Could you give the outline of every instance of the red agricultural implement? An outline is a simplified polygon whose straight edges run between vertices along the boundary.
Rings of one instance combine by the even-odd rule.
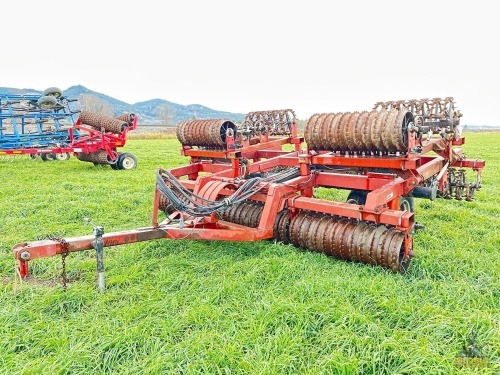
[[[9,156],[28,155],[34,158],[40,156],[42,160],[68,160],[72,154],[80,160],[100,164],[110,165],[114,169],[131,169],[136,167],[137,163],[135,156],[129,153],[120,153],[117,149],[125,145],[128,131],[133,130],[137,127],[137,118],[134,114],[126,113],[116,118],[78,109],[77,100],[64,97],[60,89],[53,87],[45,90],[44,95],[28,95],[0,94],[0,156]]]
[[[109,165],[114,169],[134,169],[137,165],[137,159],[130,153],[122,153],[118,152],[117,148],[125,146],[128,131],[136,129],[138,117],[131,113],[126,113],[117,117],[110,117],[82,110],[74,128],[79,130],[79,135],[76,139],[70,132],[70,141],[71,149],[75,156],[80,160],[94,163],[96,165]]]
[[[28,263],[33,259],[91,249],[97,250],[100,289],[104,288],[103,247],[164,238],[173,239],[238,241],[274,240],[327,254],[341,259],[377,265],[398,272],[406,271],[413,255],[414,198],[434,199],[438,197],[472,200],[480,184],[481,169],[486,165],[483,160],[466,160],[460,147],[464,144],[459,122],[461,113],[455,109],[453,98],[377,103],[372,111],[315,114],[308,120],[303,139],[298,135],[294,112],[290,110],[265,111],[249,113],[241,125],[227,120],[195,120],[179,123],[176,136],[182,145],[182,154],[190,157],[190,164],[168,170],[158,168],[151,226],[127,231],[104,234],[103,227],[94,227],[94,234],[89,236],[28,242],[15,245],[13,250],[22,277],[28,276]],[[337,202],[317,198],[314,191],[318,187],[350,190],[347,201]],[[471,183],[466,181],[466,168],[476,172],[476,177]]]

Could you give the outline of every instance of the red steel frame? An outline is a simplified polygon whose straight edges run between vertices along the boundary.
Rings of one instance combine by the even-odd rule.
[[[251,140],[238,149],[228,147],[224,150],[207,150],[183,147],[182,154],[191,157],[191,164],[169,170],[185,187],[204,198],[214,200],[218,197],[231,195],[243,173],[265,172],[279,166],[300,167],[300,176],[283,183],[265,185],[260,192],[252,196],[251,200],[263,202],[264,207],[258,228],[252,228],[218,219],[215,214],[194,220],[177,211],[159,223],[159,208],[160,192],[156,188],[153,204],[151,226],[126,231],[103,234],[104,247],[164,238],[177,239],[243,241],[253,241],[273,238],[274,225],[278,212],[286,206],[293,218],[300,210],[307,210],[391,226],[405,234],[404,248],[405,258],[412,255],[412,230],[415,215],[411,212],[399,210],[400,197],[408,193],[432,176],[438,176],[440,189],[445,184],[447,168],[451,166],[472,168],[479,174],[486,163],[482,160],[460,159],[461,151],[451,146],[464,144],[464,137],[454,141],[444,141],[440,138],[431,139],[423,143],[419,154],[409,152],[398,156],[375,156],[353,155],[301,149],[304,138],[298,138],[296,124],[292,124],[291,137],[268,137]],[[28,277],[28,262],[34,259],[72,252],[92,249],[94,237],[90,236],[67,238],[63,241],[45,240],[17,244],[13,248],[14,257],[18,260],[21,277]],[[365,205],[327,201],[315,198],[312,191],[317,187],[366,190],[368,194]],[[87,150],[99,145],[91,132]],[[222,158],[231,160],[231,164],[215,162],[209,158]],[[282,151],[282,145],[294,145],[294,151]],[[243,169],[240,162],[243,158],[251,160]],[[390,172],[376,173],[369,171],[380,168]],[[182,225],[171,223],[175,219],[182,219]],[[423,155],[431,151],[437,152],[434,156]],[[346,173],[354,169],[365,173]],[[125,138],[117,140],[114,144],[119,145]],[[326,166],[318,170],[314,166]]]

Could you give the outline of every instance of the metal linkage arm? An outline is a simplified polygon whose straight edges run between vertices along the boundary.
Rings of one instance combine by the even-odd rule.
[[[93,235],[67,238],[63,240],[43,240],[16,244],[13,248],[13,255],[18,261],[20,274],[24,278],[28,276],[28,261],[39,258],[54,256],[59,254],[94,249],[95,234]],[[166,233],[163,229],[152,227],[147,227],[126,231],[109,233],[102,235],[103,246],[106,247],[126,244],[162,238],[166,238]]]

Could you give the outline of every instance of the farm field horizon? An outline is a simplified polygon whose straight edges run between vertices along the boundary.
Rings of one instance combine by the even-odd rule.
[[[486,160],[481,187],[473,202],[438,199],[434,201],[416,199],[415,220],[426,228],[414,234],[414,257],[406,274],[395,274],[379,267],[340,260],[273,241],[245,243],[181,240],[161,240],[104,248],[107,289],[103,294],[96,290],[95,251],[73,253],[67,257],[68,291],[61,289],[61,256],[30,261],[30,278],[22,284],[14,274],[15,263],[11,250],[16,243],[55,237],[70,237],[92,234],[92,227],[82,219],[89,218],[109,232],[150,226],[156,169],[186,165],[177,139],[129,139],[124,150],[137,156],[138,169],[121,171],[74,159],[62,162],[7,157],[0,160],[0,281],[0,374],[218,374],[497,374],[500,367],[500,132],[465,132],[464,152],[469,158]],[[348,191],[319,189],[315,193],[323,199],[345,201]],[[475,358],[466,349],[477,349]]]

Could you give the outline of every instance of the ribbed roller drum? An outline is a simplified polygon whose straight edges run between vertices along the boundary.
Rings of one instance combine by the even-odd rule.
[[[345,136],[346,132],[346,128],[349,126],[349,122],[352,115],[353,114],[349,112],[345,112],[341,117],[340,122],[338,126],[335,130],[333,139],[332,149],[337,150],[341,150],[343,151],[347,149],[347,140]]]
[[[373,147],[373,151],[386,151],[383,142],[382,143],[383,136],[382,132],[386,123],[387,117],[389,112],[385,110],[380,112],[379,112],[377,117],[372,124],[370,131],[370,143]]]
[[[236,130],[236,127],[234,123],[228,120],[220,119],[208,119],[206,120],[192,120],[180,122],[177,128],[177,137],[180,143],[185,146],[193,146],[213,148],[224,148],[226,144],[226,139],[228,135],[235,134]]]
[[[394,125],[398,116],[399,111],[395,109],[391,109],[387,111],[387,116],[382,128],[381,134],[381,138],[383,143],[384,148],[388,151],[396,150],[397,148],[393,143],[391,131],[394,129]]]
[[[361,133],[361,139],[362,147],[364,151],[376,151],[375,147],[372,141],[371,133],[371,129],[376,126],[376,122],[380,113],[376,111],[371,111],[368,115],[367,119],[364,123]]]
[[[367,112],[316,114],[310,117],[305,128],[304,137],[309,149],[354,152],[378,152],[385,153],[406,152],[408,145],[408,127],[414,120],[412,113],[404,109],[383,109]]]
[[[133,113],[125,113],[121,115],[116,117],[116,119],[127,122],[130,125],[132,125],[135,118],[135,114]]]
[[[408,268],[410,259],[404,259],[404,244],[405,236],[403,232],[385,226],[362,222],[358,222],[345,218],[338,218],[324,214],[304,211],[298,214],[289,222],[289,239],[293,245],[310,250],[321,252],[341,259],[366,263],[390,269],[395,272],[402,272]],[[276,228],[280,226],[278,217]],[[282,234],[277,234],[280,239]]]
[[[257,228],[259,225],[264,207],[262,203],[253,202],[249,201],[239,203],[235,204],[231,209],[221,212],[220,215],[221,219],[230,222],[246,226],[253,228]]]
[[[365,129],[368,118],[369,118],[370,112],[366,111],[364,111],[359,114],[356,123],[354,127],[354,136],[353,134],[355,144],[354,149],[359,151],[363,151],[365,147],[362,138],[364,129]]]
[[[76,153],[76,157],[81,161],[91,162],[95,164],[108,164],[108,155],[106,151],[104,150],[99,150],[94,152],[88,153]]]
[[[408,144],[408,128],[410,124],[414,123],[414,117],[412,113],[406,110],[400,110],[397,115],[395,123],[393,126],[393,131],[389,133],[392,135],[389,148],[389,151],[406,151]],[[387,124],[389,128],[392,124]]]
[[[356,141],[355,137],[356,133],[356,125],[358,121],[360,114],[359,112],[355,112],[353,113],[352,113],[347,124],[348,125],[344,127],[344,134],[343,134],[347,148],[350,151],[355,151],[357,150],[356,145]]]
[[[326,114],[326,115],[322,123],[322,125],[320,131],[320,137],[319,148],[325,149],[328,148],[329,142],[329,136],[328,131],[331,127],[332,122],[335,121],[335,114],[331,113],[330,114]]]
[[[319,145],[314,143],[313,136],[313,131],[311,130],[320,114],[313,114],[309,119],[307,123],[306,124],[304,131],[304,137],[305,141],[307,144],[308,148],[312,149],[314,148],[318,148],[321,146]]]
[[[289,244],[290,242],[289,230],[291,218],[288,209],[284,209],[278,213],[275,221],[274,228],[274,239],[281,242],[285,244]]]
[[[117,118],[107,116],[92,112],[86,111],[82,111],[79,116],[80,123],[91,126],[100,131],[103,127],[105,131],[118,134],[122,132],[125,128],[129,126],[128,120],[124,120]]]
[[[160,194],[158,206],[158,209],[168,215],[169,215],[176,211],[176,209],[168,198],[162,194]],[[173,190],[174,194],[176,194],[179,198],[181,200],[188,204],[189,202],[186,197],[182,196],[177,190]]]

